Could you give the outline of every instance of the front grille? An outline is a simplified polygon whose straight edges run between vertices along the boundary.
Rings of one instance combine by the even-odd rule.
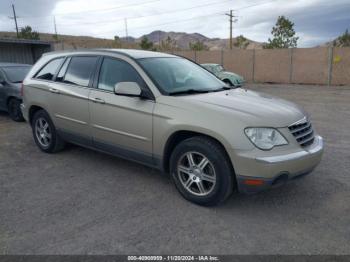
[[[310,145],[314,142],[314,132],[312,127],[311,122],[305,118],[293,124],[288,127],[290,131],[296,139],[299,144],[303,147],[306,147]]]

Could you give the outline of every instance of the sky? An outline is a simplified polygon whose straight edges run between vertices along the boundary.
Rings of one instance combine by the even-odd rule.
[[[195,33],[199,33],[208,37],[229,38],[229,17],[224,14],[232,9],[236,17],[233,26],[233,36],[242,35],[250,39],[261,42],[266,42],[271,35],[271,30],[279,15],[284,15],[294,23],[296,33],[299,38],[298,47],[312,47],[332,40],[341,34],[348,28],[350,29],[350,0],[236,0],[0,0],[0,31],[15,31],[14,20],[8,17],[13,16],[11,4],[15,5],[19,28],[29,25],[36,31],[54,33],[54,18],[55,16],[57,30],[59,34],[81,35],[105,38],[112,38],[116,35],[122,37],[126,35],[126,23],[129,36],[138,37],[156,30]]]

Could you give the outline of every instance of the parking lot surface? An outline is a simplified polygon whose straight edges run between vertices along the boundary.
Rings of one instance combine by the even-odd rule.
[[[314,127],[325,139],[325,153],[321,163],[312,174],[279,188],[253,195],[234,194],[224,205],[212,208],[200,207],[184,200],[178,193],[169,177],[147,167],[76,146],[70,146],[64,151],[57,154],[44,154],[35,146],[29,124],[12,122],[5,113],[0,113],[0,254],[188,254],[350,254],[350,87],[293,86],[289,85],[250,85],[249,88],[285,98],[301,105],[311,114]]]

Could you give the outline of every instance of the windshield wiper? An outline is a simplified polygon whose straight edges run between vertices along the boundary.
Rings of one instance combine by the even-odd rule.
[[[235,87],[224,86],[217,89],[211,91],[214,92],[218,92],[222,91],[229,90],[233,89]]]
[[[187,90],[179,91],[169,92],[168,95],[174,95],[189,94],[194,94],[207,93],[211,91],[212,90],[203,90],[189,89]]]

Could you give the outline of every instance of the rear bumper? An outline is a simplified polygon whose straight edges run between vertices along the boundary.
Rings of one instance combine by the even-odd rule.
[[[28,122],[28,113],[24,104],[22,103],[20,106],[21,112],[22,110],[22,114],[25,120]]]
[[[265,190],[272,187],[276,187],[286,183],[287,182],[304,176],[312,172],[312,171],[319,163],[322,157],[324,145],[322,137],[316,135],[315,141],[308,149],[288,154],[274,156],[251,158],[245,159],[245,163],[251,163],[251,166],[254,167],[254,171],[252,175],[248,174],[247,175],[237,174],[237,183],[239,191],[245,193],[254,193]]]

